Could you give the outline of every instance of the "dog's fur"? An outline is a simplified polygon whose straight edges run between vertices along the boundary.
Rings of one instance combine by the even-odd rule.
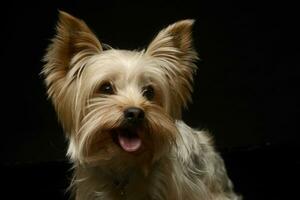
[[[68,155],[74,166],[74,178],[71,184],[76,200],[94,200],[98,199],[117,200],[121,199],[134,200],[236,200],[241,198],[234,193],[232,184],[227,175],[223,161],[214,148],[209,134],[203,131],[197,131],[187,126],[181,119],[181,111],[191,99],[193,76],[196,69],[197,54],[192,46],[191,30],[194,20],[183,20],[175,23],[162,30],[158,34],[145,50],[137,51],[117,50],[102,44],[84,22],[64,12],[60,12],[56,35],[53,39],[44,58],[45,64],[42,72],[45,77],[45,82],[48,89],[48,94],[52,101],[69,141]],[[133,107],[144,113],[141,123],[128,126],[124,113],[127,109]],[[135,136],[124,136],[124,132]]]

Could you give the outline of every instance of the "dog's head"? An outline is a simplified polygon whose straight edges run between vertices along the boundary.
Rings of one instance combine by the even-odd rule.
[[[118,50],[110,48],[105,48],[84,22],[64,12],[60,12],[56,35],[53,39],[44,58],[45,64],[43,69],[49,97],[51,98],[64,129],[70,141],[68,153],[72,160],[82,162],[130,160],[135,162],[140,160],[152,162],[165,153],[174,142],[178,134],[175,124],[175,120],[181,117],[181,111],[187,104],[191,97],[193,74],[196,68],[195,63],[197,56],[192,46],[191,32],[193,20],[184,20],[173,24],[162,30],[158,34],[145,50],[137,51]]]

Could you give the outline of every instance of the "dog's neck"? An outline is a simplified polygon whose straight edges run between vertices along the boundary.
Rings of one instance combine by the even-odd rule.
[[[89,186],[84,184],[93,182],[92,187],[95,187],[94,191],[109,191],[106,195],[115,199],[120,199],[124,200],[129,199],[133,196],[140,195],[139,199],[149,199],[148,195],[150,191],[146,190],[150,185],[153,189],[158,181],[167,181],[168,182],[165,186],[171,185],[171,175],[170,179],[162,180],[156,180],[157,178],[158,171],[164,171],[164,175],[171,173],[171,169],[168,163],[168,158],[161,159],[153,164],[149,170],[151,173],[149,174],[145,173],[143,168],[137,167],[133,167],[120,170],[121,169],[112,169],[112,168],[97,166],[99,167],[87,167],[87,168],[79,166],[76,167],[76,176],[78,180],[83,180],[76,187],[88,188]],[[89,179],[89,181],[85,181],[85,179]],[[84,191],[80,192],[84,194]],[[135,191],[139,191],[138,193]]]

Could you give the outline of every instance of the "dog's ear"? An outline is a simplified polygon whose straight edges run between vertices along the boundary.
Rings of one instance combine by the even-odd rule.
[[[73,110],[76,100],[76,85],[71,83],[79,76],[86,64],[86,62],[90,57],[100,53],[103,51],[102,47],[98,39],[83,21],[72,16],[64,12],[59,12],[59,20],[56,29],[56,34],[48,48],[43,60],[45,63],[42,72],[45,78],[45,84],[46,82],[48,96],[51,98],[57,112],[59,119],[61,120],[66,132],[70,132],[71,127],[74,127],[73,123],[74,113],[69,110]]]
[[[79,69],[73,69],[76,64],[83,59],[101,52],[102,50],[102,46],[97,38],[85,23],[85,22],[72,16],[65,12],[59,11],[59,21],[56,28],[56,34],[48,48],[44,60],[46,63],[42,72],[45,76],[45,81],[48,88],[48,92],[49,96],[57,95],[61,90],[64,84],[67,75],[70,70],[74,76]],[[69,77],[71,77],[69,73]]]
[[[167,77],[170,83],[171,91],[173,97],[172,101],[174,100],[177,105],[176,106],[172,106],[173,108],[177,106],[180,109],[176,110],[173,109],[172,114],[176,117],[181,115],[181,107],[186,107],[189,100],[191,100],[192,85],[193,79],[193,74],[196,70],[196,66],[195,63],[198,58],[196,52],[193,47],[192,40],[192,28],[194,20],[189,19],[183,20],[170,25],[166,28],[160,31],[154,39],[147,48],[146,53],[151,56],[157,58],[158,62],[160,66],[163,70]]]

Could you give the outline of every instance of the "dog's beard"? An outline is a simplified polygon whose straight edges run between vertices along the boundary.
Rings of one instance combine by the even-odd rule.
[[[154,104],[146,103],[142,107],[145,112],[145,119],[140,125],[135,127],[127,126],[124,122],[123,106],[115,99],[110,97],[110,99],[102,100],[94,98],[88,106],[87,105],[86,113],[80,121],[79,130],[70,136],[74,143],[78,153],[77,158],[80,162],[96,165],[100,165],[106,163],[110,163],[131,164],[136,165],[138,162],[144,165],[147,161],[147,165],[152,164],[170,150],[171,145],[174,145],[177,133],[177,129],[174,122],[165,112],[162,108]]]

